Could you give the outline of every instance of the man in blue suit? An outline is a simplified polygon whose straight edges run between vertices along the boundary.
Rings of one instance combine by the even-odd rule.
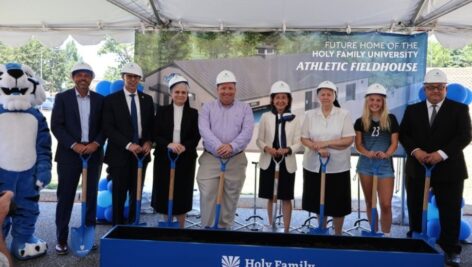
[[[104,138],[101,128],[103,97],[89,89],[90,84],[94,77],[94,73],[89,64],[79,63],[72,68],[71,75],[76,87],[56,95],[51,117],[51,129],[58,142],[55,158],[57,163],[58,183],[57,196],[58,202],[56,210],[56,233],[57,239],[56,252],[61,255],[69,253],[67,244],[69,229],[69,223],[74,200],[82,169],[82,161],[80,156],[86,157],[91,155],[88,161],[86,226],[94,226],[96,222],[96,206],[98,181],[103,160],[103,152],[101,148],[104,142]]]

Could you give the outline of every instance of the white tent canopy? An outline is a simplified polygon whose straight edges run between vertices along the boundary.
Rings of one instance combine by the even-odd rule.
[[[233,30],[260,31],[296,31],[303,30],[326,31],[374,31],[410,33],[420,31],[431,31],[445,47],[458,48],[472,42],[472,0],[356,0],[352,1],[338,0],[161,0],[83,0],[79,1],[65,0],[16,0],[3,2],[0,11],[0,41],[7,44],[18,46],[33,37],[48,45],[57,46],[70,35],[82,44],[95,44],[108,34],[122,42],[132,42],[136,30],[146,31],[163,29],[178,30],[218,31]]]

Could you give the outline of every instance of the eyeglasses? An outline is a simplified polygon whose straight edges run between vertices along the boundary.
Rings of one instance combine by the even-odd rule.
[[[140,79],[141,77],[137,75],[129,74],[125,74],[125,76],[129,79]]]
[[[442,91],[446,89],[446,86],[444,85],[437,85],[439,86],[431,85],[425,85],[424,88],[428,91],[432,92],[433,91]]]

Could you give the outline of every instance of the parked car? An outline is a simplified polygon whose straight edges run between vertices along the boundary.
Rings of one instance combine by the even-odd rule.
[[[41,107],[41,110],[51,110],[53,109],[54,101],[54,97],[50,97],[52,96],[46,98],[46,99],[40,107]]]

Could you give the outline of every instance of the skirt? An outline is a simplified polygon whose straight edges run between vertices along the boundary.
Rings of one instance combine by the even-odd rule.
[[[284,160],[280,165],[279,179],[278,182],[277,198],[281,200],[290,200],[294,199],[294,191],[295,177],[295,173],[288,173],[285,164]],[[275,164],[272,160],[270,166],[266,170],[260,169],[259,193],[258,196],[265,199],[273,199],[274,184]]]
[[[351,213],[351,197],[350,174],[350,170],[338,173],[326,173],[325,194],[325,209],[324,207],[325,216],[342,217]],[[302,209],[310,212],[319,213],[320,201],[321,173],[316,173],[304,169],[303,178],[304,179],[303,184]]]

